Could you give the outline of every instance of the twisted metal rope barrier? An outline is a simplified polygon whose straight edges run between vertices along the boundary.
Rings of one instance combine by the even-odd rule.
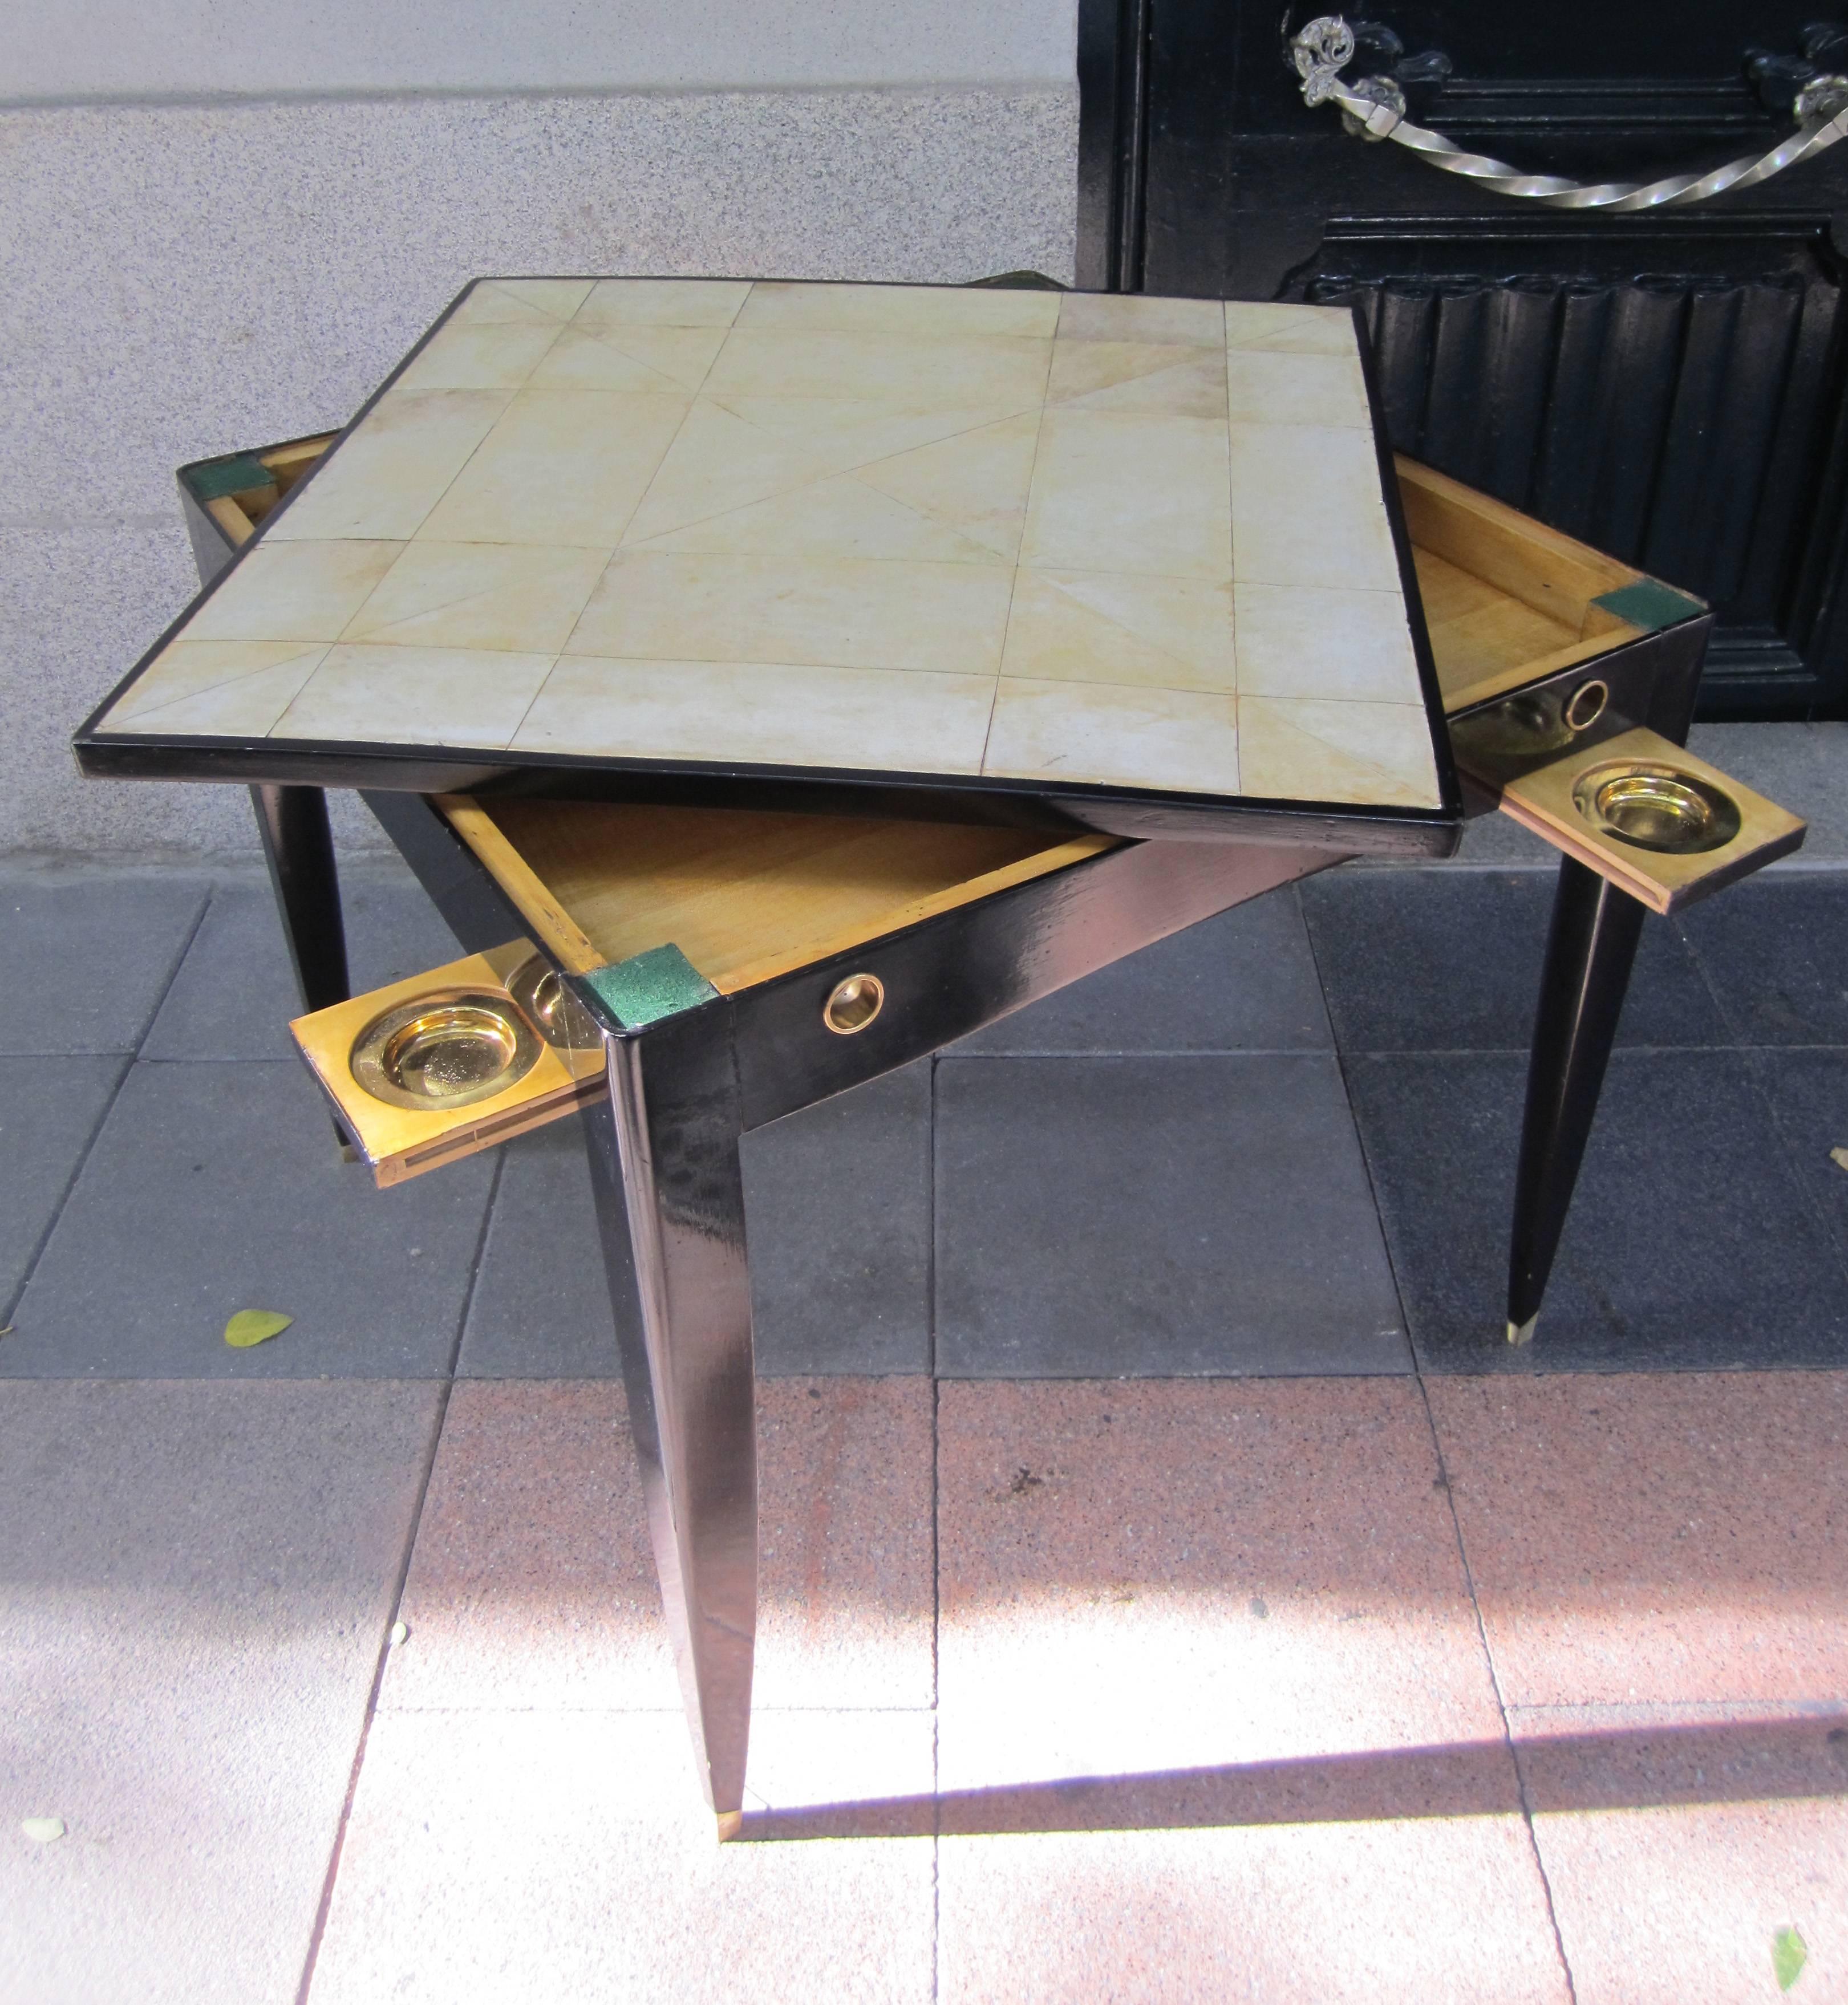
[[[1848,78],[1820,75],[1805,86],[1796,100],[1799,129],[1775,147],[1702,173],[1674,175],[1648,183],[1585,184],[1558,177],[1524,174],[1509,163],[1467,151],[1446,138],[1409,121],[1404,93],[1390,78],[1371,77],[1347,83],[1338,74],[1355,53],[1355,36],[1339,16],[1312,19],[1290,45],[1306,105],[1333,102],[1345,114],[1349,130],[1368,140],[1391,139],[1446,171],[1458,174],[1505,195],[1561,209],[1624,213],[1692,205],[1732,189],[1755,186],[1832,146],[1848,134]]]

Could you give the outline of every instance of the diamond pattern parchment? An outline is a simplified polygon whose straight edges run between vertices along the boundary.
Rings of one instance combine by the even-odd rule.
[[[104,731],[782,764],[942,776],[989,776],[1372,806],[1437,806],[1438,783],[1351,318],[1340,310],[1024,291],[718,280],[482,280],[107,716]]]

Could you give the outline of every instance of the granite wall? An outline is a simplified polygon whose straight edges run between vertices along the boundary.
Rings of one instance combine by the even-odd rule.
[[[722,272],[955,281],[1024,265],[1070,279],[1074,255],[1076,87],[1056,78],[887,88],[581,90],[485,96],[452,91],[266,100],[0,103],[0,850],[223,854],[255,846],[241,789],[79,781],[67,748],[71,730],[186,602],[195,582],[171,476],[183,461],[340,423],[466,280],[480,272]],[[342,817],[349,842],[381,841],[356,811]]]

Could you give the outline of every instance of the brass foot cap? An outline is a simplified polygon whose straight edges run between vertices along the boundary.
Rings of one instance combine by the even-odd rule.
[[[718,1842],[724,1843],[737,1837],[742,1828],[743,1814],[741,1810],[716,1814],[716,1829]]]
[[[1507,1343],[1513,1346],[1523,1346],[1532,1340],[1537,1321],[1537,1312],[1523,1323],[1517,1324],[1510,1319],[1506,1326]]]

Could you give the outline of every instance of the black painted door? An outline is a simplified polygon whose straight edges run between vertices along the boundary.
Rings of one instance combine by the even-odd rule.
[[[1317,8],[1245,0],[1081,0],[1082,163],[1080,283],[1158,293],[1362,303],[1373,333],[1395,445],[1714,602],[1719,617],[1702,701],[1705,716],[1848,715],[1848,332],[1837,233],[1848,227],[1848,141],[1773,180],[1693,206],[1603,218],[1525,202],[1434,168],[1405,147],[1351,137],[1336,107],[1305,105],[1288,44]],[[1834,29],[1808,5],[1673,0],[1488,8],[1456,0],[1383,0],[1369,8],[1347,78],[1397,72],[1416,122],[1521,170],[1590,181],[1642,181],[1765,151],[1793,132],[1792,96],[1813,72],[1848,72],[1848,16]]]

